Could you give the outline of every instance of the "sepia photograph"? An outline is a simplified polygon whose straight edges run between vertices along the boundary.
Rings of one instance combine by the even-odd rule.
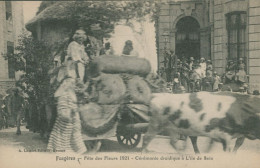
[[[110,0],[24,1],[0,0],[0,167],[7,168],[43,168],[109,167],[116,168],[128,167],[161,168],[206,168],[210,167],[223,168],[260,168],[260,0]]]

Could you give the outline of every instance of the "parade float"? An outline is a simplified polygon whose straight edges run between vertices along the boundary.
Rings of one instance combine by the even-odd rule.
[[[96,71],[99,74],[95,77],[91,75],[96,72],[91,70],[87,76],[92,77],[88,80],[93,88],[100,87],[95,81],[99,78],[99,81],[113,83],[114,79],[118,84],[119,78],[124,81],[122,87],[125,91],[125,95],[119,94],[120,100],[128,98],[132,96],[138,99],[138,95],[126,96],[136,83],[136,81],[142,81],[140,85],[147,85],[146,77],[153,76],[149,85],[160,91],[162,87],[153,86],[154,82],[160,85],[166,84],[156,76],[149,74],[151,69],[144,71],[143,65],[139,66],[139,71],[134,61],[130,66],[126,66],[131,60],[141,60],[134,58],[119,62],[115,59],[113,60],[114,64],[106,64],[100,63],[99,55],[102,48],[102,40],[109,38],[111,33],[113,33],[115,26],[123,21],[127,23],[132,19],[138,21],[142,21],[147,14],[153,19],[154,7],[155,3],[129,2],[112,2],[90,1],[59,1],[55,2],[42,2],[35,17],[25,24],[26,29],[32,34],[21,37],[17,51],[19,51],[14,56],[10,56],[16,63],[16,70],[20,70],[25,72],[23,80],[27,87],[22,90],[28,94],[28,107],[25,112],[25,120],[28,122],[26,128],[36,133],[40,133],[46,139],[48,139],[53,127],[57,115],[57,111],[56,107],[57,103],[53,96],[57,88],[55,84],[50,85],[57,76],[57,71],[64,66],[64,62],[68,45],[72,40],[73,33],[78,29],[84,30],[87,35],[87,40],[83,42],[86,47],[86,51],[93,65],[106,66]],[[112,98],[101,97],[96,97],[97,101],[90,101],[90,103],[97,105],[98,109],[104,106],[109,106],[114,105],[119,99],[116,93],[114,102],[102,102]],[[129,67],[129,72],[125,71],[121,71],[117,72],[119,64],[121,67]],[[111,66],[117,65],[114,69],[108,70],[106,69]],[[133,76],[122,77],[122,74],[129,74]],[[131,102],[131,104],[136,104],[140,105],[140,102]],[[121,107],[124,102],[117,102]],[[92,90],[90,97],[96,93]],[[129,78],[129,85],[126,81],[126,78]],[[146,66],[148,62],[144,61]],[[111,75],[114,77],[110,80]],[[150,92],[148,88],[146,92]],[[136,69],[138,72],[132,70]]]
[[[119,144],[127,148],[135,148],[140,142],[142,133],[146,132],[149,121],[149,103],[153,92],[162,92],[165,87],[162,87],[164,81],[161,81],[152,76],[150,64],[148,60],[142,58],[127,56],[119,56],[105,55],[93,59],[87,67],[86,75],[88,76],[87,82],[78,82],[76,89],[78,110],[80,114],[81,125],[83,138],[85,140],[98,140],[105,139],[116,136]],[[58,82],[60,86],[66,77],[70,76],[70,72],[65,72],[66,74],[61,73],[65,73],[61,70],[67,67],[63,65],[52,72],[57,74],[52,76],[51,83],[55,86]],[[71,70],[74,74],[74,69]]]

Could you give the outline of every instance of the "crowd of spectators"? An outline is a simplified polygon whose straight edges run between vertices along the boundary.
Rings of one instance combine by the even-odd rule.
[[[236,65],[233,61],[229,61],[227,66],[226,71],[222,77],[214,70],[211,59],[206,60],[205,58],[195,59],[192,56],[188,59],[183,59],[182,61],[175,55],[173,51],[167,53],[164,59],[163,64],[164,62],[164,67],[159,70],[159,75],[165,79],[168,83],[168,87],[171,88],[173,93],[184,92],[189,92],[208,91],[212,92],[219,91],[223,86],[223,84],[230,83],[234,82],[244,89],[247,87],[248,79],[247,75],[245,71],[245,65],[241,57]]]

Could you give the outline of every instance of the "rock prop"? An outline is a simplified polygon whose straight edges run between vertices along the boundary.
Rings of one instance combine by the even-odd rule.
[[[119,75],[115,74],[103,74],[100,76],[100,80],[97,82],[96,87],[98,94],[98,101],[96,101],[100,104],[120,104],[120,101],[121,103],[123,99],[126,91],[126,88],[124,83],[122,79]]]
[[[124,104],[142,105],[147,107],[151,98],[151,91],[149,86],[145,80],[145,78],[150,72],[151,68],[149,62],[142,58],[122,56],[100,56],[102,57],[97,57],[90,63],[89,70],[89,80],[84,84],[77,81],[75,87],[75,91],[77,96],[82,127],[83,134],[84,134],[90,137],[95,137],[103,135],[107,132],[116,128],[118,115]],[[64,82],[63,78],[75,78],[75,69],[73,72],[73,64],[68,64],[68,65],[60,68],[56,78],[52,81],[58,81],[60,84]]]
[[[144,77],[148,75],[151,71],[151,67],[149,61],[145,59],[141,58],[126,56],[101,56],[93,60],[93,61],[90,66],[90,74],[93,78],[94,77],[98,76],[101,72],[111,74],[119,74],[124,73],[133,74]]]
[[[172,92],[168,89],[167,88],[167,82],[158,75],[156,74],[150,73],[145,79],[145,80],[148,84],[151,89],[152,93],[170,93]]]
[[[116,123],[117,115],[120,105],[99,105],[95,103],[89,103],[79,107],[79,110],[82,122],[82,132],[88,135],[93,136],[105,133],[111,129],[112,129],[115,123]]]
[[[133,78],[128,81],[128,87],[127,85],[129,92],[129,97],[132,102],[133,100],[133,103],[142,104],[149,104],[149,103],[151,96],[151,91],[147,83],[141,78],[137,76],[134,76]]]

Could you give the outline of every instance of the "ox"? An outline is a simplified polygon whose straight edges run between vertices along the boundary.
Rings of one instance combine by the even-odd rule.
[[[232,148],[231,140],[235,137],[239,137],[236,142],[235,151],[241,146],[245,138],[254,139],[260,139],[260,98],[255,96],[225,92],[214,93],[204,92],[199,92],[197,93],[190,93],[178,95],[166,93],[162,93],[154,94],[150,104],[151,117],[147,133],[145,134],[143,142],[143,151],[145,152],[148,145],[157,134],[164,130],[168,132],[171,138],[171,141],[176,142],[176,134],[182,134],[190,137],[195,153],[199,153],[197,145],[197,136],[201,136],[208,137],[215,141],[222,142],[224,151],[231,151],[233,147]],[[176,149],[174,145],[172,146]]]

